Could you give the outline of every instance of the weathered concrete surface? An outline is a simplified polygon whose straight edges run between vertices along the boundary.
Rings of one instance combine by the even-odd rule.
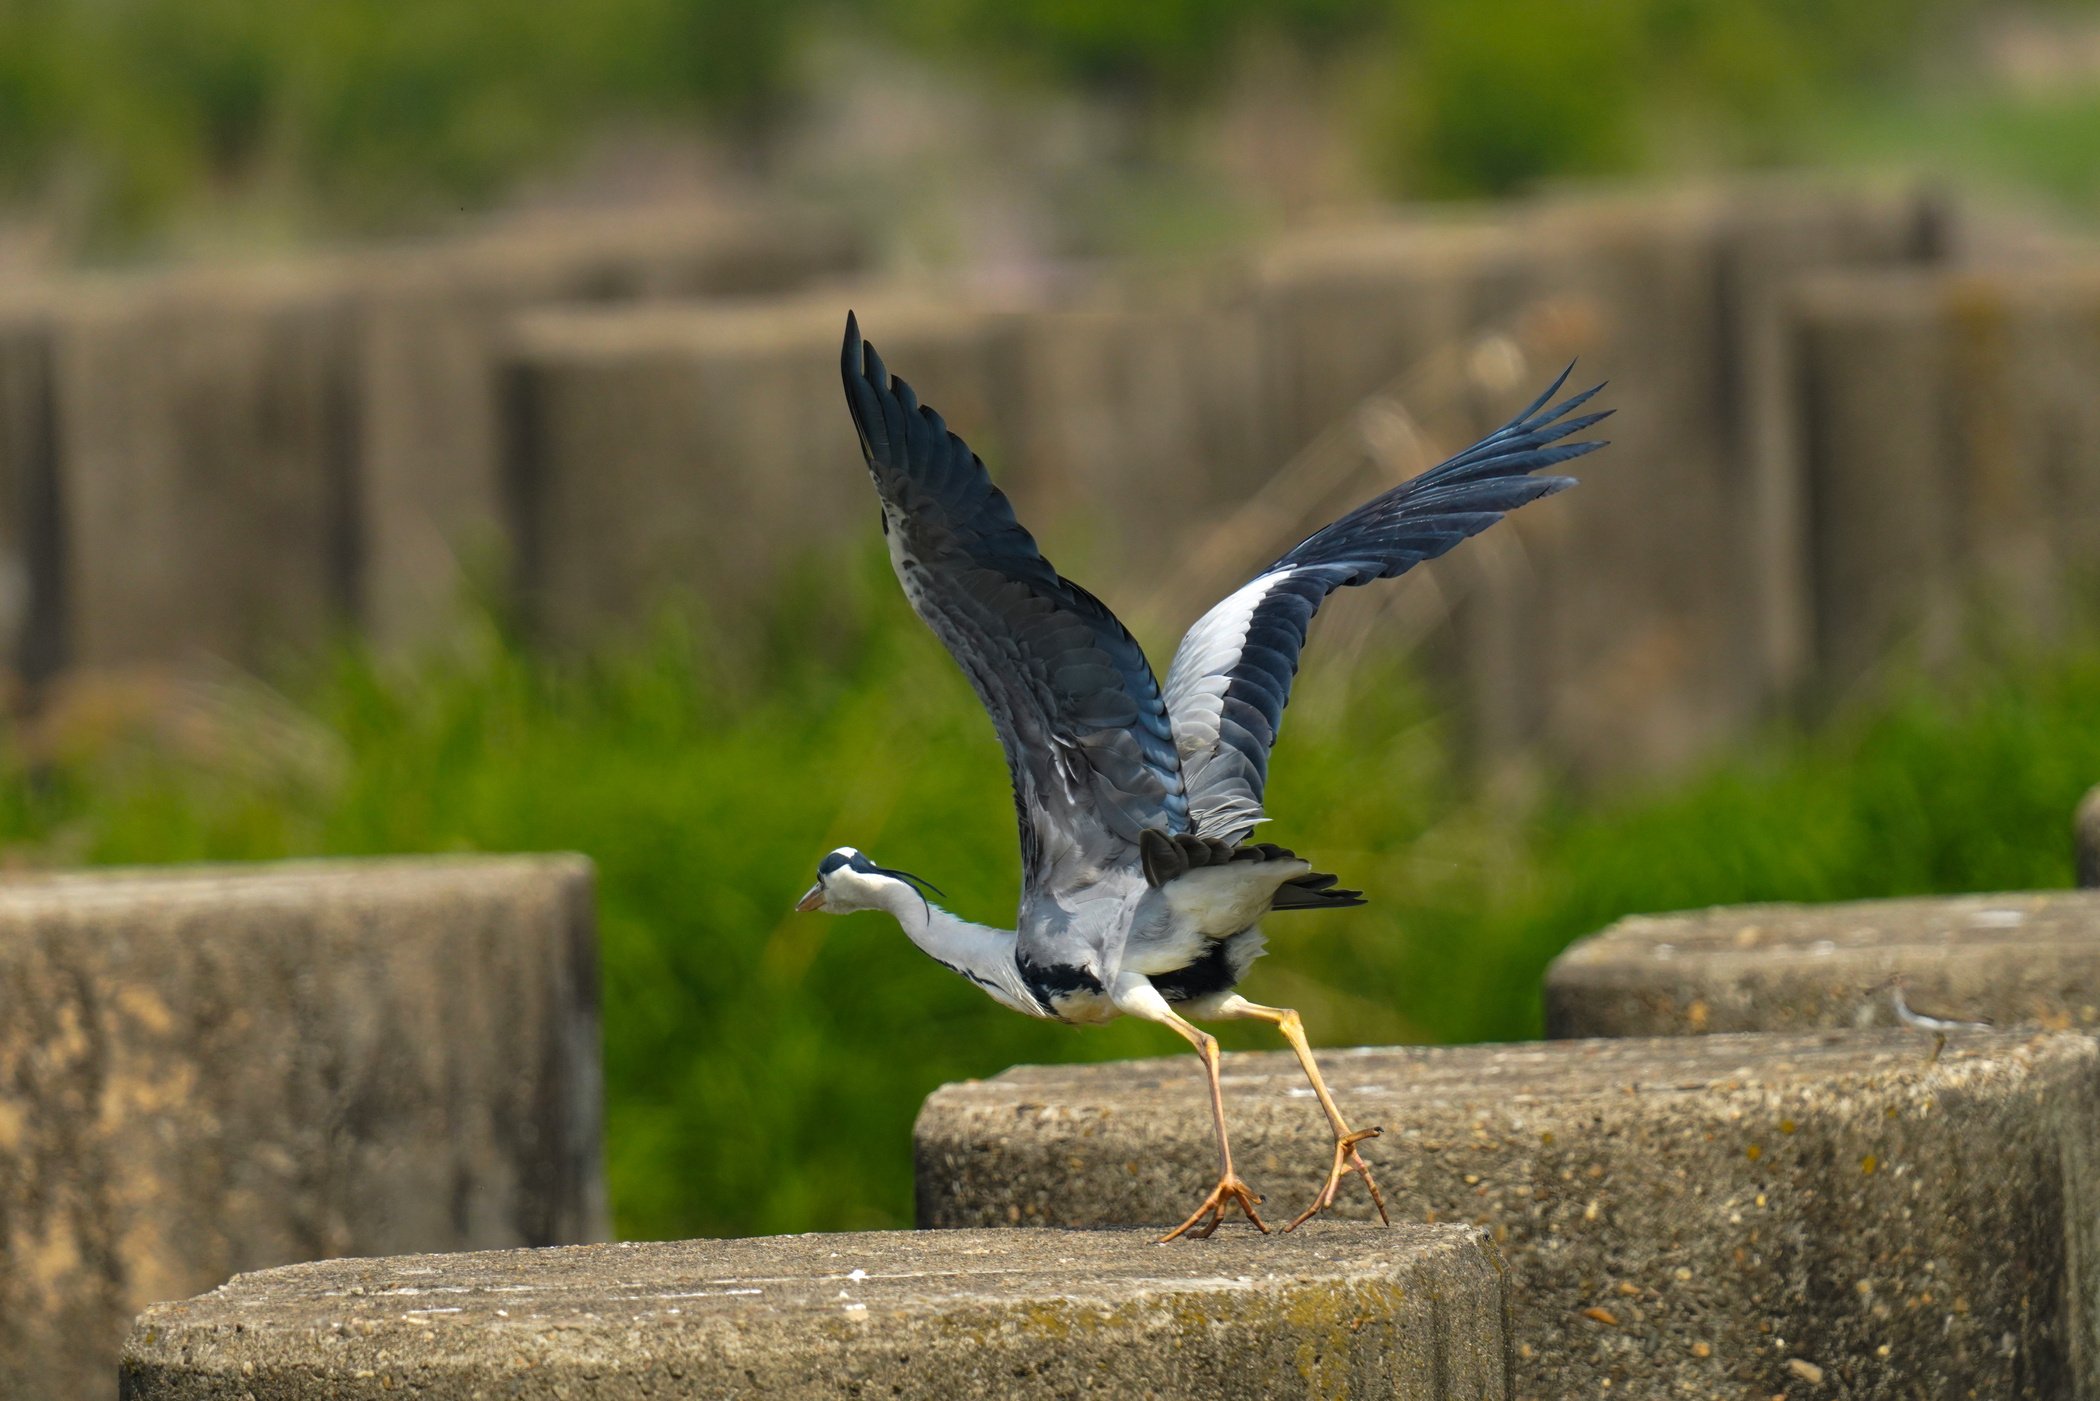
[[[356,477],[351,405],[345,393],[346,311],[338,269],[319,263],[252,272],[88,279],[71,288],[52,313],[49,380],[58,483],[64,661],[89,667],[169,661],[194,651],[252,663],[280,649],[318,644],[352,619],[356,544],[345,531]]]
[[[600,1163],[600,1088],[590,868],[579,857],[388,860],[122,871],[0,881],[0,1391],[12,1401],[108,1396],[127,1320],[146,1304],[207,1289],[240,1270],[337,1255],[558,1243],[604,1238],[607,1228]]]
[[[1898,187],[1807,185],[1780,179],[1730,185],[1717,198],[1727,209],[1718,231],[1717,268],[1721,324],[1730,346],[1723,356],[1720,426],[1730,436],[1740,484],[1732,495],[1750,542],[1749,586],[1754,595],[1754,646],[1735,645],[1753,658],[1768,697],[1785,702],[1799,694],[1814,661],[1814,589],[1809,537],[1814,488],[1803,462],[1800,372],[1791,335],[1790,290],[1807,276],[1834,268],[1869,269],[1946,263],[1977,241],[1974,212],[1933,191],[1906,184]]]
[[[1815,270],[1917,264],[1939,255],[1929,200],[1914,190],[1754,185],[1529,201],[1468,217],[1315,231],[1286,237],[1257,264],[1255,280],[1277,461],[1374,406],[1425,451],[1420,460],[1385,464],[1404,477],[1501,422],[1573,358],[1581,384],[1610,380],[1610,456],[1576,470],[1585,488],[1509,523],[1424,571],[1451,617],[1433,637],[1427,669],[1455,691],[1476,748],[1491,755],[1535,750],[1591,779],[1674,771],[1745,730],[1798,687],[1810,630],[1809,487],[1801,478],[1791,407],[1797,389],[1782,309],[1789,285]],[[1292,482],[1293,498],[1314,497],[1319,480]]]
[[[1914,279],[1862,278],[1818,282],[1799,291],[1793,337],[1800,375],[1803,470],[1815,495],[1808,537],[1814,588],[1815,689],[1838,693],[1870,676],[1899,647],[1908,660],[1944,664],[1957,642],[1966,566],[1966,524],[1952,395],[1956,393],[1937,301]]]
[[[1901,973],[1912,1009],[1944,1018],[2084,1030],[2100,1025],[2100,892],[2030,892],[1802,905],[1767,904],[1628,918],[1570,947],[1549,967],[1545,988],[1548,1034],[1556,1037],[1673,1035],[1896,1025],[1887,979]]]
[[[1799,289],[1793,312],[1801,385],[1802,468],[1816,493],[1811,543],[1816,587],[1817,687],[1832,694],[1871,676],[1890,653],[1936,665],[1959,656],[1980,610],[1995,637],[2009,629],[2045,638],[2067,615],[2100,547],[2100,412],[2089,389],[2100,369],[2100,267],[2079,265],[1888,272],[1819,279]]]
[[[2100,1391],[2100,1313],[2093,1302],[2096,1151],[2100,1151],[2100,1044],[2085,1036],[1958,1032],[1935,1061],[1931,1037],[1909,1031],[1329,1052],[1323,1059],[1337,1099],[1358,1125],[1384,1124],[1386,1137],[1363,1145],[1398,1219],[1476,1222],[1501,1245],[1511,1278],[1520,1397],[1635,1396],[2069,1397]],[[988,1081],[946,1086],[929,1099],[917,1126],[920,1220],[924,1226],[1178,1221],[1208,1184],[1216,1165],[1197,1062],[1189,1056],[1155,1062],[1013,1070]],[[1315,1192],[1329,1159],[1327,1132],[1290,1056],[1279,1053],[1227,1057],[1225,1091],[1239,1168],[1279,1215],[1297,1211]],[[1371,1210],[1359,1184],[1343,1191],[1345,1213],[1361,1219]]]
[[[509,364],[508,483],[526,612],[537,633],[558,644],[586,641],[645,622],[648,608],[669,601],[702,606],[716,623],[729,624],[770,597],[782,569],[878,542],[876,513],[839,381],[839,345],[849,305],[891,369],[906,378],[991,464],[1003,489],[1017,491],[996,409],[1015,398],[1015,320],[929,297],[870,295],[864,290],[758,303],[667,304],[608,311],[551,311],[520,318]]]
[[[273,265],[70,278],[0,297],[0,665],[28,653],[23,670],[175,662],[197,651],[251,666],[320,642],[354,622],[386,641],[425,641],[455,619],[468,569],[503,557],[497,346],[512,314],[542,303],[777,292],[857,264],[861,242],[844,224],[794,210],[705,207],[535,221],[474,237]]]
[[[2078,885],[2085,888],[2100,888],[2100,786],[2086,795],[2076,814],[2074,839],[2076,851],[2075,859]]]
[[[1523,242],[1507,221],[1477,217],[1439,220],[1420,219],[1307,230],[1284,236],[1255,262],[1251,277],[1262,353],[1266,408],[1272,434],[1266,453],[1279,464],[1348,415],[1368,396],[1398,391],[1408,411],[1425,415],[1440,407],[1422,402],[1440,362],[1464,359],[1493,311],[1488,288],[1513,276]]]
[[[48,308],[41,297],[12,290],[0,298],[0,670],[40,679],[56,662],[58,540],[54,425],[49,387],[51,370]]]
[[[1385,1231],[1332,1223],[1296,1238],[1251,1240],[1237,1235],[1161,1248],[1147,1232],[994,1231],[817,1235],[332,1262],[247,1275],[204,1297],[147,1310],[125,1348],[123,1395],[133,1401],[292,1401],[305,1398],[652,1398],[742,1396],[1068,1397],[1080,1394],[1196,1398],[1360,1395],[1477,1401],[1508,1397],[1504,1279],[1497,1261],[1475,1232],[1442,1226]]]
[[[1011,402],[999,404],[985,434],[1008,448],[991,468],[1022,497],[1028,524],[1062,568],[1082,577],[1139,585],[1176,576],[1189,562],[1185,550],[1263,490],[1281,464],[1267,449],[1269,421],[1262,395],[1263,344],[1253,309],[1226,298],[1197,303],[1157,295],[1141,298],[1103,296],[1090,303],[1035,311],[1017,319],[1017,365]],[[1230,560],[1231,577],[1204,580],[1218,590],[1170,620],[1184,625],[1241,581],[1251,563],[1243,555]],[[1281,532],[1254,547],[1277,552],[1295,536]],[[1133,586],[1122,597],[1151,596],[1155,591]],[[896,366],[917,386],[911,368]]]
[[[856,267],[865,250],[850,226],[797,209],[678,207],[543,220],[419,251],[364,259],[358,265],[355,358],[361,474],[357,521],[362,553],[361,606],[370,631],[384,642],[415,642],[441,632],[461,602],[461,588],[473,568],[498,566],[506,537],[501,475],[500,352],[510,319],[527,308],[558,303],[625,303],[686,297],[771,295]]]
[[[1491,586],[1503,614],[1481,638],[1505,659],[1501,678],[1480,677],[1476,692],[1490,745],[1529,742],[1592,781],[1676,772],[1751,727],[1790,691],[1785,646],[1802,583],[1790,547],[1807,525],[1786,506],[1802,489],[1790,479],[1799,462],[1770,439],[1793,384],[1772,360],[1782,290],[1813,270],[1910,262],[1932,251],[1917,235],[1920,199],[1914,192],[1749,186],[1650,196],[1538,201],[1513,220],[1522,255],[1501,294],[1504,323],[1517,326],[1558,305],[1562,335],[1531,348],[1526,379],[1541,379],[1578,356],[1578,382],[1610,381],[1603,402],[1617,413],[1597,431],[1613,445],[1606,456],[1574,468],[1585,484],[1546,510],[1512,516],[1509,578]]]
[[[1571,325],[1556,353],[1534,353],[1503,414],[1520,407],[1572,359],[1578,362],[1569,389],[1609,380],[1603,401],[1615,414],[1591,436],[1610,441],[1608,453],[1571,468],[1583,486],[1541,510],[1517,512],[1506,524],[1515,552],[1494,630],[1508,667],[1501,683],[1484,687],[1507,730],[1483,735],[1493,747],[1528,741],[1590,781],[1676,771],[1742,729],[1761,701],[1764,685],[1740,639],[1753,631],[1751,563],[1741,473],[1730,454],[1726,333],[1716,266],[1723,214],[1697,198],[1547,202],[1529,213],[1520,235],[1526,252],[1504,294],[1515,319],[1560,302]]]

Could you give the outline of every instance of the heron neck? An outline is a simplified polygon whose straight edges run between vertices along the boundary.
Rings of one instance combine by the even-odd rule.
[[[1043,1014],[1021,980],[1016,959],[1016,933],[973,923],[923,899],[918,891],[901,880],[884,883],[881,894],[884,909],[893,915],[914,944],[935,961],[972,982],[1006,1006],[1033,1015]]]

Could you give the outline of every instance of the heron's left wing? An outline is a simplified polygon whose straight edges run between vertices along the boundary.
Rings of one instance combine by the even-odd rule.
[[[1142,830],[1185,831],[1187,806],[1167,712],[1151,667],[1135,640],[1102,602],[1055,572],[974,453],[903,380],[892,377],[849,313],[843,349],[845,395],[878,493],[892,562],[910,603],[956,658],[993,720],[1009,764],[1020,824],[1026,882],[1031,893],[1084,883],[1109,864],[1135,863],[1135,845]]]
[[[1567,380],[1566,370],[1546,392],[1509,423],[1462,453],[1386,492],[1310,536],[1202,617],[1186,634],[1169,669],[1164,692],[1183,768],[1193,827],[1200,836],[1239,841],[1261,820],[1267,769],[1311,619],[1333,590],[1395,576],[1487,528],[1515,507],[1573,485],[1572,477],[1534,474],[1603,446],[1600,441],[1561,442],[1601,420],[1607,412],[1569,417],[1597,388],[1544,407]]]

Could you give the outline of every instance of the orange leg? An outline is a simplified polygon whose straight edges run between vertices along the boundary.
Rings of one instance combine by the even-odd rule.
[[[1257,1005],[1233,994],[1219,1003],[1213,1015],[1229,1019],[1257,1019],[1272,1022],[1292,1048],[1335,1134],[1334,1158],[1325,1183],[1311,1205],[1284,1229],[1292,1230],[1334,1203],[1343,1180],[1352,1172],[1362,1177],[1383,1222],[1390,1224],[1383,1197],[1356,1145],[1382,1134],[1382,1127],[1352,1132],[1328,1090],[1315,1061],[1296,1010]]]
[[[1122,1011],[1164,1024],[1186,1038],[1204,1061],[1220,1160],[1220,1179],[1196,1210],[1180,1225],[1160,1239],[1162,1244],[1192,1232],[1195,1238],[1207,1238],[1223,1223],[1228,1207],[1236,1203],[1256,1228],[1266,1234],[1268,1230],[1254,1209],[1263,1199],[1253,1194],[1234,1171],[1225,1122],[1220,1079],[1220,1053],[1216,1039],[1175,1013],[1147,980],[1131,975],[1119,982],[1111,998]]]

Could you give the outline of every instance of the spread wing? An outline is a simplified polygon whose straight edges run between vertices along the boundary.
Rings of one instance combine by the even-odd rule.
[[[1020,828],[1027,904],[1033,897],[1084,886],[1108,868],[1136,864],[1136,843],[1142,830],[1186,831],[1189,815],[1167,711],[1148,661],[1134,639],[1103,603],[1053,570],[971,449],[900,379],[892,377],[849,313],[843,348],[844,391],[881,504],[883,525],[894,568],[913,608],[949,649],[989,713],[1009,762]]]
[[[1484,530],[1512,509],[1575,484],[1571,477],[1532,475],[1605,445],[1601,441],[1561,442],[1608,416],[1608,411],[1570,418],[1602,385],[1545,408],[1568,378],[1567,370],[1517,418],[1470,448],[1374,499],[1313,534],[1203,616],[1185,635],[1170,668],[1164,692],[1184,773],[1193,828],[1199,835],[1239,841],[1263,818],[1262,802],[1269,760],[1311,620],[1333,590],[1395,576]]]

